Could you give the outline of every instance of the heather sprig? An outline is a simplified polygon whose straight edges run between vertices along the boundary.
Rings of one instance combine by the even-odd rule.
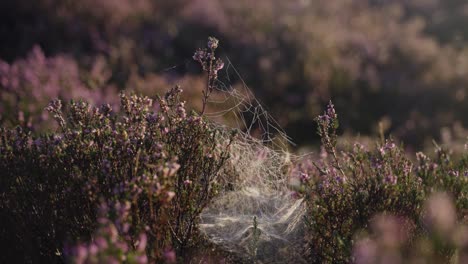
[[[336,146],[337,142],[337,130],[339,126],[338,116],[337,115],[332,102],[330,101],[327,107],[327,109],[323,114],[318,116],[315,120],[317,122],[318,126],[317,132],[321,139],[322,146],[328,154],[332,155],[333,159],[333,165],[334,169],[339,171],[344,180],[346,180],[346,176],[340,164],[339,160],[337,156]]]
[[[201,116],[205,111],[206,105],[211,94],[216,87],[217,83],[218,75],[218,71],[224,67],[224,62],[220,58],[216,58],[215,54],[215,50],[217,49],[219,44],[219,40],[213,37],[209,37],[207,44],[208,48],[198,49],[193,56],[193,59],[199,63],[202,67],[203,71],[207,73],[207,84],[204,91],[203,91]]]

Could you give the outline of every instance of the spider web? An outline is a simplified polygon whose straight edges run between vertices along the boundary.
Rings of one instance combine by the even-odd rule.
[[[305,206],[302,199],[295,198],[292,194],[290,187],[292,166],[299,157],[290,154],[287,150],[288,144],[294,144],[281,128],[279,124],[267,111],[246,84],[230,60],[226,56],[225,81],[218,80],[217,92],[222,95],[221,99],[208,101],[212,104],[223,105],[229,102],[234,102],[228,107],[219,111],[204,113],[208,117],[233,116],[240,136],[231,145],[228,164],[220,174],[218,180],[225,188],[201,213],[199,226],[200,230],[213,242],[228,250],[257,263],[282,263],[292,261],[300,264],[303,239],[303,217],[305,213]],[[225,126],[219,140],[224,142],[229,139],[229,129]],[[240,79],[240,85],[232,86],[231,74]],[[254,130],[260,133],[260,137],[251,136]],[[213,126],[223,127],[220,123]]]
[[[217,80],[216,91],[224,98],[220,100],[208,100],[209,104],[224,105],[229,101],[233,105],[219,111],[204,113],[208,117],[221,117],[229,114],[233,116],[238,129],[243,131],[245,137],[252,137],[253,131],[261,133],[259,139],[264,143],[272,143],[275,148],[284,149],[289,145],[295,145],[289,136],[284,132],[279,123],[265,108],[261,102],[257,99],[252,90],[248,87],[238,71],[234,66],[227,55],[225,59],[227,65],[225,69],[225,81]],[[241,85],[232,86],[231,74],[239,79]]]

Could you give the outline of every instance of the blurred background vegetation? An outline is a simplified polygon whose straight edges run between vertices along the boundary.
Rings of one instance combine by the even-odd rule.
[[[95,103],[116,102],[118,90],[128,89],[151,95],[168,89],[175,84],[181,83],[189,104],[196,109],[200,107],[204,79],[201,70],[192,59],[193,51],[202,46],[209,35],[220,39],[221,58],[225,58],[226,68],[219,78],[235,88],[245,82],[281,125],[294,142],[301,146],[318,144],[314,120],[331,98],[335,103],[343,132],[349,138],[364,138],[377,136],[382,131],[403,141],[409,151],[428,147],[433,139],[453,147],[462,146],[468,135],[468,31],[468,2],[461,0],[337,0],[333,1],[293,0],[230,1],[226,0],[79,0],[8,0],[0,2],[0,125],[5,126],[25,125],[36,131],[44,130],[50,124],[43,110],[51,98],[85,98]],[[233,65],[242,78],[234,74]]]

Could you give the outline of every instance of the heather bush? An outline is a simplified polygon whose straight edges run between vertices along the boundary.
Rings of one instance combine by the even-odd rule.
[[[319,161],[309,161],[299,165],[298,173],[302,183],[301,187],[309,206],[306,219],[308,230],[308,253],[311,261],[315,263],[347,263],[352,261],[352,249],[354,245],[356,232],[368,228],[373,217],[377,214],[390,214],[402,219],[413,232],[408,232],[408,241],[412,243],[413,239],[426,231],[419,220],[423,211],[423,203],[430,194],[436,191],[447,191],[453,196],[456,204],[458,218],[466,218],[468,181],[466,175],[468,168],[466,162],[467,154],[458,161],[453,161],[447,153],[440,149],[436,151],[436,161],[432,161],[422,153],[418,153],[418,163],[414,164],[406,156],[401,147],[397,146],[392,139],[378,143],[374,150],[368,150],[356,143],[353,148],[339,152],[336,149],[338,121],[334,106],[330,103],[325,113],[317,118],[318,132],[322,139],[323,150]],[[446,252],[450,258],[452,252]]]
[[[183,102],[179,101],[180,87],[175,87],[159,99],[156,105],[150,98],[121,94],[121,110],[114,113],[109,105],[94,107],[83,101],[71,102],[65,114],[60,100],[52,101],[47,108],[59,125],[57,132],[33,137],[30,132],[19,127],[15,130],[1,129],[0,169],[3,173],[1,178],[2,218],[5,222],[2,228],[2,240],[9,245],[4,259],[23,261],[57,261],[62,254],[65,242],[69,244],[76,240],[93,242],[80,246],[76,258],[82,261],[82,250],[87,251],[91,262],[104,260],[108,257],[119,257],[134,258],[136,253],[143,256],[142,249],[137,244],[143,231],[147,237],[146,257],[153,261],[163,258],[165,250],[173,248],[179,256],[197,240],[196,232],[197,216],[216,193],[216,177],[226,160],[229,141],[218,141],[217,130],[195,113],[187,114]],[[104,230],[119,228],[115,222],[100,221],[96,211],[102,200],[108,203],[128,207],[128,214],[123,212],[128,225],[124,233],[117,235],[109,234]],[[109,247],[94,249],[96,244],[105,239]],[[118,245],[127,243],[128,248],[122,248]],[[97,234],[93,235],[93,231],[100,226]],[[115,252],[107,256],[110,251]]]
[[[456,212],[451,196],[446,193],[433,193],[425,203],[425,213],[422,214],[421,219],[425,228],[425,232],[418,234],[414,238],[414,228],[407,225],[407,221],[403,218],[390,215],[379,215],[370,220],[370,232],[364,231],[356,236],[356,242],[353,248],[353,261],[356,263],[465,263],[468,259],[468,235],[466,223],[457,221]]]
[[[30,52],[26,58],[17,60],[10,64],[0,59],[0,109],[0,125],[7,127],[13,127],[17,125],[36,131],[42,131],[54,124],[48,121],[48,117],[43,111],[51,98],[59,98],[66,101],[73,99],[85,99],[95,104],[110,103],[115,106],[118,102],[117,92],[114,87],[106,85],[110,74],[105,67],[105,61],[97,59],[93,62],[90,71],[85,74],[74,59],[63,54],[47,58],[39,46],[35,46]]]

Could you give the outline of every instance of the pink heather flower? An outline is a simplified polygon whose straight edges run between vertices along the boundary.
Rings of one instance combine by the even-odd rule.
[[[449,171],[449,173],[450,175],[455,177],[459,177],[459,172],[454,170],[453,170]]]
[[[124,252],[127,252],[129,248],[128,249],[128,244],[124,242],[118,241],[119,242],[115,242],[115,246],[119,249]]]
[[[40,147],[42,144],[42,140],[39,138],[35,140],[34,139],[33,143],[35,146]]]
[[[175,198],[175,192],[170,191],[168,192],[167,193],[167,201],[171,201],[173,198],[174,196]]]
[[[362,264],[366,264],[375,263],[377,255],[377,246],[375,242],[367,238],[362,240],[361,240],[356,243],[353,250],[353,255],[355,262],[355,263]]]
[[[109,223],[108,222],[109,220],[108,219],[104,217],[101,217],[97,219],[98,223],[103,224]]]
[[[291,197],[291,198],[295,199],[299,199],[300,197],[298,193],[299,192],[293,191],[290,193]]]
[[[430,160],[425,154],[421,152],[417,152],[416,154],[416,158],[418,162],[422,165],[424,165],[426,163],[430,161]]]
[[[386,154],[385,149],[386,148],[383,147],[379,148],[379,151],[382,156],[384,156]]]
[[[300,176],[300,178],[301,182],[305,183],[306,182],[310,179],[310,176],[306,173],[302,173],[301,171]]]
[[[146,255],[141,255],[136,258],[136,262],[139,264],[144,264],[148,263],[148,259]]]
[[[122,231],[125,233],[127,233],[128,232],[130,228],[130,224],[128,223],[124,223],[122,227]]]
[[[328,123],[330,119],[331,118],[327,115],[320,115],[319,117],[322,122]]]
[[[219,40],[213,37],[209,37],[208,40],[207,46],[212,50],[216,49],[217,48],[219,44]]]
[[[330,101],[327,108],[326,117],[327,115],[329,119],[336,119],[337,117],[336,112],[334,108],[334,106],[332,102],[333,101]]]
[[[385,178],[384,180],[386,184],[387,183],[394,185],[397,183],[397,177],[392,174],[388,174]]]
[[[188,186],[189,185],[193,182],[190,180],[185,180],[184,183],[184,185]]]
[[[357,152],[364,151],[364,149],[365,149],[363,145],[359,143],[355,143],[353,147],[354,147],[354,151]]]
[[[106,249],[108,246],[108,244],[106,240],[102,237],[98,237],[97,239],[96,237],[95,243],[101,250],[104,249]]]
[[[146,248],[147,242],[147,238],[146,234],[143,233],[141,234],[140,235],[137,247],[137,251],[142,252],[144,252]]]
[[[118,231],[114,225],[110,225],[108,228],[108,233],[109,231],[110,238],[112,242],[116,242],[118,238]]]
[[[177,107],[176,110],[177,114],[183,119],[187,118],[186,117],[185,102],[180,102]]]
[[[412,171],[413,168],[411,164],[409,163],[405,163],[403,166],[403,171],[404,175],[409,175]]]
[[[205,50],[199,49],[198,49],[193,56],[193,59],[196,61],[201,62],[203,61],[207,54]]]
[[[320,158],[323,160],[327,159],[328,155],[328,153],[325,148],[326,147],[321,146],[320,153]]]
[[[396,147],[395,143],[387,141],[384,146],[382,146],[379,150],[382,156],[396,148]]]
[[[92,255],[96,255],[98,253],[99,249],[97,245],[93,244],[92,243],[89,247],[89,254]]]
[[[84,245],[80,245],[75,249],[76,251],[76,260],[75,258],[76,263],[84,263],[88,255],[88,251],[86,247]]]
[[[166,249],[166,251],[164,253],[164,258],[167,263],[176,263],[176,256],[175,252],[171,249]]]
[[[336,182],[340,183],[344,183],[346,182],[346,178],[343,177],[337,174],[335,177]]]

